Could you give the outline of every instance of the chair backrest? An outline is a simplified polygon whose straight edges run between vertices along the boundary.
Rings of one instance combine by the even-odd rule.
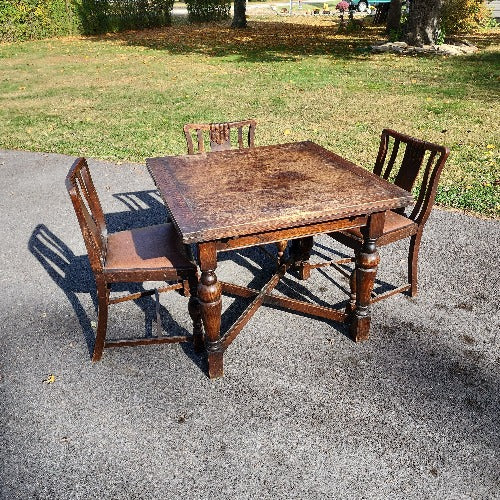
[[[73,164],[66,177],[66,186],[74,207],[87,250],[90,263],[93,271],[102,271],[106,255],[107,237],[107,231],[104,214],[96,191],[90,173],[87,162],[85,158],[78,158]]]
[[[375,174],[387,180],[408,191],[412,190],[418,177],[422,174],[422,179],[415,205],[409,217],[419,224],[426,222],[433,205],[440,175],[449,153],[449,148],[421,140],[386,128],[382,132],[379,150],[374,169]],[[425,164],[424,171],[420,172]]]
[[[229,150],[232,146],[231,141],[231,129],[237,129],[237,144],[239,149],[250,147],[254,147],[254,140],[256,124],[256,120],[251,119],[239,121],[221,123],[199,124],[188,124],[184,125],[184,133],[186,138],[188,149],[188,154],[195,154],[193,138],[194,136],[197,143],[197,153],[205,152],[205,139],[204,132],[208,133],[209,144],[211,151]],[[243,132],[248,126],[248,130],[245,135],[245,141]]]

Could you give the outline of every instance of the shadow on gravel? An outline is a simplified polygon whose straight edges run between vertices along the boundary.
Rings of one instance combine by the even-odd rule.
[[[97,314],[97,298],[94,278],[87,255],[76,256],[66,244],[43,224],[35,228],[28,242],[28,248],[53,280],[63,291],[74,310],[79,322],[86,342],[90,357],[93,351],[95,336],[95,331],[85,309],[77,294],[88,294],[91,298]],[[144,334],[145,338],[152,337],[156,329],[156,311],[154,298],[144,297],[133,301],[144,313]],[[180,335],[191,334],[180,327],[165,307],[160,304],[160,314],[163,332],[172,335]],[[126,283],[113,285],[112,292],[120,294],[138,293],[145,290],[143,283]],[[181,345],[187,356],[202,369],[202,363],[199,356],[194,352],[191,343],[183,343]],[[113,316],[113,307],[110,307],[110,321],[119,321],[119,317]],[[111,214],[117,215],[119,220],[123,220],[123,214]],[[146,214],[140,214],[142,218]],[[138,227],[134,223],[132,227]],[[130,214],[134,212],[126,212]]]
[[[97,307],[97,296],[93,276],[87,256],[76,256],[67,245],[44,225],[40,224],[34,229],[28,243],[28,249],[43,267],[51,278],[63,291],[74,310],[79,321],[89,352],[93,351],[94,337],[94,332],[84,308],[77,295],[79,293],[89,293],[96,309]]]
[[[168,219],[168,215],[165,207],[157,190],[142,190],[144,191],[125,192],[113,194],[113,197],[123,203],[128,209],[128,211],[106,214],[106,223],[110,233],[124,230],[165,223]]]
[[[315,241],[314,247],[312,252],[312,256],[318,256],[321,261],[328,261],[353,258],[354,254],[348,247],[343,247],[347,253],[342,252]],[[323,269],[333,269],[327,267],[325,268],[320,268],[316,271],[321,273],[325,278],[329,280],[330,284],[339,288],[346,296],[346,301],[350,294],[349,279],[337,271],[333,271],[336,275],[334,279],[331,275],[331,272],[327,272]],[[383,280],[378,273],[374,283],[373,293],[379,295],[395,289],[404,283],[396,285]],[[354,263],[339,265],[343,270],[350,275],[354,267]],[[384,265],[383,258],[380,264]],[[409,296],[406,291],[403,295]]]
[[[489,449],[492,454],[498,453],[500,446],[500,437],[498,430],[500,423],[500,393],[498,389],[498,369],[500,358],[492,359],[489,351],[496,348],[495,343],[489,344],[470,336],[457,336],[453,346],[441,339],[443,326],[437,321],[431,325],[398,317],[395,310],[395,316],[386,321],[381,333],[386,349],[374,352],[372,364],[381,368],[382,383],[391,389],[391,397],[405,401],[405,411],[416,419],[424,410],[418,407],[423,404],[427,405],[428,422],[421,422],[429,427],[436,426],[431,432],[446,429],[451,439],[459,441],[465,446]],[[496,481],[500,479],[497,474]]]

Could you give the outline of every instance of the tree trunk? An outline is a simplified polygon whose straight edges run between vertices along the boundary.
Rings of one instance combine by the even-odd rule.
[[[231,28],[247,28],[246,15],[246,0],[234,0],[234,14],[231,26]]]
[[[391,0],[388,15],[386,30],[389,34],[392,32],[396,33],[399,31],[400,27],[401,18],[402,0]]]
[[[409,45],[419,46],[436,44],[439,34],[440,14],[443,0],[411,0],[409,10],[407,29],[405,40]]]

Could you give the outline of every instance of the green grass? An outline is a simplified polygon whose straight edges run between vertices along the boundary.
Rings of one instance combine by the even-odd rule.
[[[482,47],[478,54],[461,57],[406,57],[384,54],[372,55],[365,47],[384,38],[380,30],[368,27],[354,34],[339,35],[333,18],[251,18],[249,30],[229,30],[226,24],[193,26],[182,24],[163,29],[90,38],[70,38],[0,45],[0,148],[53,152],[123,161],[143,161],[148,156],[185,153],[182,125],[187,122],[219,121],[249,117],[258,119],[257,144],[266,144],[311,139],[371,170],[382,128],[389,127],[449,146],[452,152],[442,177],[437,200],[440,204],[493,217],[500,217],[499,31],[491,30],[471,38]]]

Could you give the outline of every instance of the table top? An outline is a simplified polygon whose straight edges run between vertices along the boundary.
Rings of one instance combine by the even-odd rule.
[[[177,156],[171,156],[147,159],[147,167],[166,204],[171,217],[185,243],[191,243],[215,240],[301,226],[314,223],[337,220],[344,217],[362,215],[408,206],[413,200],[411,194],[312,142],[301,142],[236,150]]]

